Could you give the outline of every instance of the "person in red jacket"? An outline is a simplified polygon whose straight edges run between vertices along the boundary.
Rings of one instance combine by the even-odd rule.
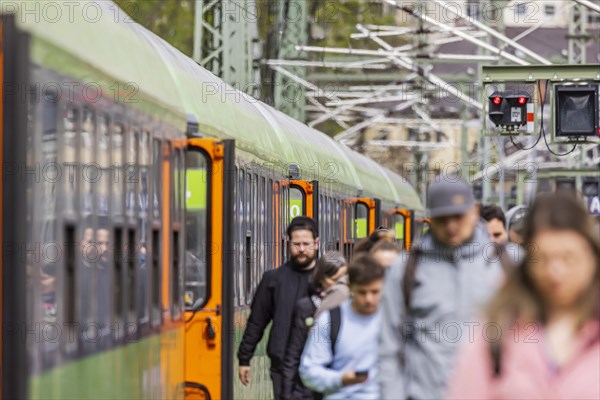
[[[513,270],[504,285],[490,303],[485,320],[469,333],[464,333],[465,347],[459,357],[448,395],[448,399],[600,399],[600,246],[594,235],[591,220],[577,198],[567,194],[546,194],[538,197],[526,219],[524,236],[527,254],[521,267]]]

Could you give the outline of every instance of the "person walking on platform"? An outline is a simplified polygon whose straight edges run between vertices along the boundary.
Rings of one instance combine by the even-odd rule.
[[[458,340],[468,331],[470,322],[481,305],[491,297],[503,279],[503,270],[498,259],[485,255],[490,242],[486,228],[480,218],[471,187],[464,181],[449,182],[438,177],[430,186],[427,195],[428,210],[431,218],[430,230],[413,248],[407,257],[404,253],[387,271],[382,304],[382,327],[379,351],[379,368],[382,399],[441,399],[445,391],[448,374],[452,368]]]
[[[593,232],[591,220],[582,204],[573,195],[548,193],[538,196],[526,218],[524,237],[527,252],[523,266],[512,273],[488,306],[484,319],[476,328],[472,337],[461,350],[447,397],[451,399],[501,399],[600,399],[600,245]]]
[[[506,257],[505,268],[513,268],[521,263],[524,257],[524,250],[519,244],[508,241],[508,234],[506,228],[506,219],[503,210],[498,206],[490,204],[490,205],[481,206],[480,211],[481,217],[485,220],[488,233],[492,242],[496,244],[496,254],[500,257]]]
[[[524,221],[527,213],[527,209],[524,205],[519,205],[514,207],[507,211],[506,216],[505,214],[507,225],[508,237],[508,241],[519,245],[523,244],[523,236],[525,228]]]
[[[376,400],[380,399],[379,386],[377,382],[378,371],[377,362],[377,351],[381,321],[381,314],[379,309],[385,269],[371,256],[363,253],[355,257],[348,266],[351,297],[339,306],[323,313],[319,318],[309,334],[300,363],[300,375],[304,384],[313,391],[324,394],[324,400],[343,399],[363,400],[368,399]]]
[[[356,255],[363,252],[370,254],[385,268],[388,268],[396,259],[400,252],[395,243],[396,239],[394,232],[388,229],[383,228],[379,228],[366,238],[357,243],[354,249],[354,254]]]
[[[309,291],[309,283],[316,261],[315,257],[319,242],[318,228],[316,222],[310,218],[302,216],[293,219],[287,229],[290,259],[278,268],[269,270],[264,273],[254,296],[251,307],[251,311],[238,352],[239,370],[239,377],[243,385],[249,385],[251,378],[251,371],[250,362],[257,345],[260,341],[268,324],[272,322],[267,348],[267,354],[271,362],[270,374],[273,385],[274,399],[281,399],[283,362],[287,341],[289,336],[294,308],[298,300],[308,295]]]
[[[284,358],[282,398],[286,400],[295,400],[314,399],[313,393],[302,384],[299,374],[298,369],[308,333],[314,322],[322,312],[338,306],[349,297],[349,291],[347,277],[347,263],[343,255],[336,251],[329,251],[317,260],[312,279],[310,295],[299,300],[296,305],[293,316],[291,330]]]
[[[490,203],[489,205],[481,206],[480,211],[481,217],[485,220],[488,233],[492,242],[493,242],[499,245],[504,245],[508,240],[508,236],[506,228],[506,222],[505,215],[501,208]]]

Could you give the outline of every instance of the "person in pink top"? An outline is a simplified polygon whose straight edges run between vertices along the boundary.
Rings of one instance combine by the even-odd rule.
[[[568,194],[545,194],[536,199],[526,220],[525,242],[527,253],[522,265],[510,273],[506,281],[489,305],[483,322],[465,334],[465,344],[458,356],[447,393],[447,399],[579,399],[600,399],[600,246],[593,232],[592,221],[578,199]]]

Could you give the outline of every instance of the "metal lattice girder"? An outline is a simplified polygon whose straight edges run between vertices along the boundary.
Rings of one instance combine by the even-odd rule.
[[[256,45],[258,38],[257,18],[254,14],[257,9],[255,0],[196,0],[194,43],[194,60],[202,66],[221,78],[229,84],[249,94],[256,94],[260,77],[255,61],[259,56]]]
[[[318,93],[325,97],[329,99],[341,100],[333,94],[326,91],[320,91],[318,87],[304,79],[297,76],[282,67],[278,66],[272,66],[270,67],[281,75],[290,79],[294,83],[302,87],[303,91],[307,89],[315,93]],[[306,99],[312,104],[326,113],[330,110],[310,96]],[[335,120],[342,128],[347,129],[348,125],[342,120],[334,117]],[[306,111],[306,107],[303,103],[302,108],[304,114]]]
[[[303,58],[302,53],[296,49],[296,46],[306,45],[308,41],[308,2],[304,0],[277,0],[278,16],[279,40],[275,41],[278,49],[278,60],[295,60]],[[274,97],[274,106],[286,114],[302,122],[305,122],[305,87],[297,81],[282,73],[280,68],[275,78]],[[285,69],[293,75],[303,80],[306,78],[306,67],[291,65]]]
[[[514,63],[522,65],[529,65],[528,62],[520,58],[497,47],[476,38],[461,30],[456,29],[455,27],[441,22],[420,12],[416,9],[412,7],[412,4],[405,3],[392,0],[384,0],[389,4],[394,6],[426,22],[439,27],[462,38],[475,44],[480,47],[484,48],[497,55],[513,62]]]
[[[600,5],[597,5],[599,4],[588,0],[574,0],[575,2],[588,8],[589,9],[598,13],[600,13]]]
[[[547,65],[532,65],[524,67],[520,66],[482,66],[482,77],[483,83],[492,83],[496,82],[500,83],[513,81],[514,82],[534,82],[538,80],[563,81],[600,81],[600,67],[596,64],[569,65],[568,64]]]
[[[423,78],[434,84],[446,90],[460,100],[467,103],[468,105],[480,110],[483,109],[482,103],[466,95],[460,90],[459,90],[433,73],[424,73]],[[398,66],[404,69],[406,69],[415,73],[422,73],[423,71],[412,60],[401,55],[396,56],[390,55],[389,58]],[[385,50],[392,51],[393,47],[378,37],[368,37],[378,44]],[[360,24],[356,28],[363,33],[369,33],[370,31]]]
[[[472,18],[468,18],[455,10],[455,6],[441,0],[432,0],[437,4],[441,6],[444,10],[469,23],[496,38],[502,41],[516,49],[521,51],[541,63],[547,65],[552,65],[550,61],[517,42],[485,24],[480,22],[476,19]]]
[[[416,148],[436,150],[445,149],[454,146],[454,142],[452,141],[438,143],[434,142],[413,141],[393,140],[371,140],[366,142],[367,144],[376,146],[389,147],[403,147]]]
[[[577,4],[573,4],[569,11],[568,39],[568,62],[571,64],[581,64],[585,63],[586,57],[586,48],[587,42],[590,38],[587,34],[587,21],[588,7],[579,3]]]

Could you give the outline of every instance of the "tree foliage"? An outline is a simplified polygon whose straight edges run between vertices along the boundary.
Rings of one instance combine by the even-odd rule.
[[[311,45],[330,47],[345,47],[376,48],[380,46],[369,40],[352,40],[350,35],[357,32],[356,24],[369,25],[395,25],[395,12],[387,12],[384,4],[361,0],[338,0],[334,1],[310,0],[310,14],[312,36]],[[394,42],[398,38],[393,38],[387,41],[394,46],[399,44]]]
[[[139,23],[167,41],[188,56],[192,56],[193,46],[194,12],[194,0],[114,0],[116,4],[120,7],[135,21]]]

